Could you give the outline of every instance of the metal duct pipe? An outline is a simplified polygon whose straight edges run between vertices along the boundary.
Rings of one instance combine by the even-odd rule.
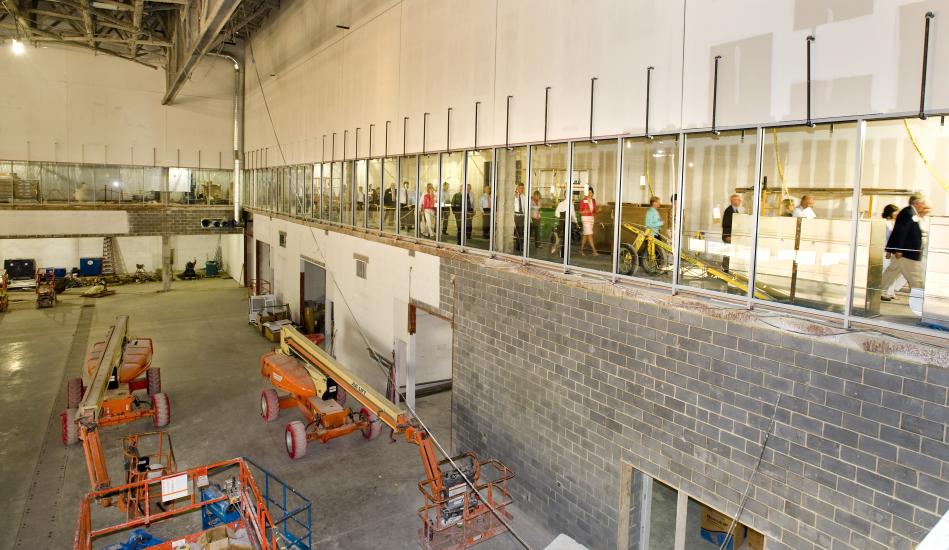
[[[233,152],[234,168],[232,192],[233,208],[233,217],[235,221],[240,221],[242,182],[243,139],[244,97],[243,91],[245,73],[244,66],[234,57],[225,54],[209,53],[208,55],[227,59],[233,63],[235,71],[235,85],[233,107]]]

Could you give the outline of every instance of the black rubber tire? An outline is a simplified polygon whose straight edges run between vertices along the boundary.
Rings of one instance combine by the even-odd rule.
[[[146,368],[147,392],[149,396],[161,393],[161,379],[160,368]]]
[[[638,264],[638,257],[632,245],[627,243],[622,243],[619,248],[619,254],[617,267],[620,274],[629,276],[634,273]]]
[[[655,250],[655,261],[651,261],[648,257],[648,243],[644,243],[639,256],[639,266],[649,275],[654,276],[659,274],[662,270],[661,266],[664,264],[664,254],[661,248],[657,246]]]
[[[307,448],[307,437],[305,425],[300,421],[293,421],[288,423],[285,429],[285,443],[287,452],[290,458],[295,460],[305,456]]]
[[[262,391],[260,401],[260,410],[262,418],[266,422],[271,422],[279,418],[280,410],[279,401],[279,397],[275,389],[270,388]]]
[[[156,427],[162,427],[167,426],[170,422],[170,403],[167,394],[161,393],[157,393],[151,396],[152,407],[154,412],[153,417],[153,425]]]
[[[72,378],[67,381],[67,409],[73,409],[77,408],[81,401],[83,396],[82,382],[80,378]]]

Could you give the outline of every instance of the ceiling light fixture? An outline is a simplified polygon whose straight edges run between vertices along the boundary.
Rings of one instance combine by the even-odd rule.
[[[13,54],[19,56],[25,54],[25,46],[23,42],[18,39],[13,39],[11,46],[11,50]]]

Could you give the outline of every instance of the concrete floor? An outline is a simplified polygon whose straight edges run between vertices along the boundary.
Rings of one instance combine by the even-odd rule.
[[[315,546],[321,549],[364,548],[417,548],[416,533],[419,522],[415,512],[422,502],[416,483],[424,476],[416,447],[401,440],[390,444],[387,430],[371,443],[356,434],[324,444],[311,443],[306,457],[291,462],[284,450],[284,426],[286,419],[299,417],[291,410],[275,423],[265,425],[258,413],[259,392],[267,386],[259,374],[259,357],[273,346],[247,325],[245,292],[230,279],[176,282],[172,292],[157,293],[158,283],[117,287],[115,296],[92,300],[67,292],[55,308],[36,310],[30,293],[13,293],[11,310],[0,316],[0,434],[4,443],[0,448],[0,534],[0,550],[71,547],[80,497],[89,490],[81,446],[62,447],[59,414],[65,405],[65,379],[76,375],[88,345],[102,338],[116,315],[130,314],[131,335],[152,337],[156,349],[153,365],[162,368],[163,388],[171,400],[172,420],[167,429],[172,438],[179,470],[238,456],[246,456],[278,476],[313,501]],[[418,400],[419,414],[446,446],[450,441],[450,392]],[[112,479],[122,478],[120,442],[123,435],[152,429],[150,419],[104,429],[103,442],[109,456]],[[556,536],[515,506],[515,528],[535,548],[543,548]],[[505,535],[478,546],[480,550],[518,548],[512,537]],[[93,509],[93,515],[114,513],[114,509]]]

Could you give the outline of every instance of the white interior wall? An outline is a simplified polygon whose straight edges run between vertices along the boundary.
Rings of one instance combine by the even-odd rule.
[[[168,106],[161,105],[165,87],[164,72],[123,60],[80,50],[51,47],[28,48],[23,56],[14,56],[7,47],[0,50],[0,72],[6,84],[0,98],[0,118],[3,130],[0,134],[0,159],[16,160],[226,168],[232,166],[234,65],[223,59],[208,57],[199,64],[173,104]]]
[[[325,263],[327,274],[327,300],[334,303],[336,331],[335,342],[336,356],[379,389],[384,389],[385,382],[379,370],[369,358],[359,326],[373,348],[382,353],[390,353],[395,337],[408,341],[407,326],[407,305],[412,299],[437,308],[439,303],[439,257],[421,253],[410,256],[408,250],[338,233],[329,233],[291,222],[259,216],[254,217],[254,238],[271,244],[271,265],[274,275],[274,289],[279,302],[289,304],[295,319],[299,319],[299,282],[300,260],[306,256]],[[367,279],[357,278],[354,254],[368,258]],[[278,235],[281,230],[287,233],[286,247],[278,246]]]
[[[421,151],[423,114],[429,112],[425,148],[431,150],[445,147],[447,107],[452,107],[451,147],[471,147],[474,133],[474,103],[480,100],[479,145],[497,145],[505,142],[506,98],[512,95],[510,141],[514,143],[543,138],[544,87],[551,86],[549,139],[579,138],[589,134],[590,77],[596,77],[595,135],[644,131],[646,66],[653,66],[650,125],[652,131],[710,127],[713,56],[720,55],[718,125],[731,125],[805,119],[805,37],[813,33],[817,38],[813,45],[813,117],[912,112],[918,108],[924,12],[949,13],[941,0],[839,3],[807,2],[801,0],[692,2],[661,0],[600,0],[581,2],[530,0],[408,0],[384,2],[311,2],[291,0],[257,32],[253,47],[262,84],[249,72],[245,90],[248,105],[246,150],[263,149],[270,165],[282,164],[259,92],[263,85],[288,164],[341,157],[354,155],[355,129],[361,127],[359,157],[368,155],[368,125],[375,124],[372,154],[381,155],[386,121],[390,121],[389,152],[402,152],[403,117],[408,117],[407,152]],[[938,23],[931,40],[927,104],[930,109],[949,109],[949,72],[934,70],[949,60],[949,35],[938,32]],[[352,25],[349,31],[334,28],[340,20]]]
[[[0,259],[35,259],[37,267],[78,267],[80,258],[102,256],[103,237],[73,237],[69,238],[32,238],[0,239]],[[204,262],[215,257],[217,246],[222,246],[225,270],[236,280],[240,275],[240,265],[242,261],[242,234],[224,235],[191,235],[171,236],[171,248],[175,250],[174,268],[176,273],[184,270],[186,261],[198,259],[198,268],[204,268]],[[120,270],[126,273],[134,273],[137,264],[143,264],[146,271],[151,272],[161,267],[161,236],[156,236],[117,237],[118,258],[121,263]],[[232,274],[229,270],[230,265],[237,265],[237,271]]]

